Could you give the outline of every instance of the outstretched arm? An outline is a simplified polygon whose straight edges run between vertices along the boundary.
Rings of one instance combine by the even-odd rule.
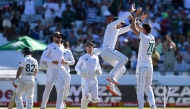
[[[136,13],[132,21],[131,25],[131,29],[139,38],[140,32],[139,30],[137,30],[136,25],[136,20],[140,13],[141,13],[142,9],[143,8],[138,8]]]
[[[135,4],[132,4],[132,8],[131,8],[130,12],[127,12],[123,15],[117,20],[113,22],[112,22],[109,24],[108,25],[109,27],[114,28],[115,27],[127,18],[128,17],[132,15],[130,14],[136,10],[135,8]]]

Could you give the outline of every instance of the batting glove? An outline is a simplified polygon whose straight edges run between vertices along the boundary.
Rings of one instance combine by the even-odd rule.
[[[17,78],[13,80],[13,85],[16,89],[17,88],[19,83],[19,79]]]

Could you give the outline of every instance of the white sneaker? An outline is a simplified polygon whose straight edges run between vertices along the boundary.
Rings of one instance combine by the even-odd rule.
[[[157,108],[154,104],[153,106],[152,104],[151,109],[157,109]]]
[[[117,96],[118,96],[118,95],[115,89],[114,85],[106,85],[106,87],[112,95]]]
[[[90,101],[94,103],[97,103],[101,100],[98,98],[90,98]]]
[[[110,76],[106,78],[107,80],[108,81],[114,83],[116,85],[120,84],[119,83],[114,76]]]

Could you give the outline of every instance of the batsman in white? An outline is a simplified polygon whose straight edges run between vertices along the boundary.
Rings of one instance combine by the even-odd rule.
[[[140,39],[140,43],[139,47],[137,65],[136,71],[137,87],[137,98],[139,106],[139,109],[144,109],[144,93],[145,91],[148,96],[149,102],[151,109],[156,109],[155,100],[153,92],[151,87],[152,83],[153,67],[152,63],[152,59],[151,57],[155,44],[155,39],[153,35],[151,33],[151,27],[149,23],[146,23],[142,24],[142,27],[140,26],[136,23],[135,22],[137,18],[140,14],[142,10],[142,8],[138,8],[138,9],[135,15],[133,21],[132,19],[131,29]],[[148,15],[144,14],[140,17],[145,17]]]
[[[34,92],[35,79],[34,79],[37,72],[38,67],[38,63],[36,59],[35,59],[31,56],[32,54],[32,49],[29,47],[25,47],[22,51],[23,55],[24,53],[24,57],[19,63],[19,67],[17,71],[16,78],[13,82],[13,84],[16,89],[16,95],[15,100],[17,108],[18,109],[24,109],[22,98],[22,95],[25,91],[26,97],[26,109],[31,109],[33,108],[33,104]]]
[[[101,56],[103,59],[103,60],[107,62],[114,67],[109,73],[109,77],[108,75],[107,80],[111,83],[108,85],[106,85],[107,88],[110,92],[112,94],[115,96],[117,96],[118,95],[115,89],[115,84],[119,84],[117,80],[126,72],[126,69],[124,65],[127,63],[128,59],[127,57],[118,51],[114,49],[119,35],[129,31],[131,30],[130,27],[131,26],[122,27],[124,24],[124,19],[125,21],[127,17],[128,18],[132,17],[131,13],[135,11],[134,6],[135,8],[135,4],[132,4],[132,7],[130,12],[127,12],[119,18],[113,20],[116,20],[107,25],[107,27],[105,31],[103,42],[102,53],[101,51]]]
[[[77,74],[81,76],[82,95],[81,104],[81,109],[87,109],[87,108],[89,101],[93,101],[91,102],[96,103],[99,101],[98,94],[98,84],[97,75],[100,76],[101,76],[102,73],[101,68],[99,63],[99,59],[98,56],[93,54],[93,45],[95,45],[91,42],[87,42],[86,45],[86,51],[87,53],[79,58],[79,60],[76,65],[75,68],[75,69],[77,72]]]
[[[58,109],[62,109],[62,103],[64,96],[64,88],[65,90],[64,84],[65,74],[68,73],[62,63],[62,60],[65,60],[63,55],[65,50],[64,46],[61,44],[62,38],[63,35],[59,32],[54,32],[53,34],[53,38],[54,42],[48,45],[47,47],[42,54],[41,59],[43,61],[47,62],[47,64],[46,83],[45,88],[42,99],[41,109],[45,109],[46,107],[47,102],[49,98],[49,96],[55,81],[56,80],[58,85],[57,89],[58,91],[57,95],[56,108]]]
[[[65,68],[67,72],[65,74],[64,86],[65,88],[63,100],[63,109],[66,109],[66,106],[65,101],[69,94],[70,84],[71,78],[70,71],[70,67],[68,66],[73,65],[74,65],[75,61],[74,57],[73,56],[71,51],[67,49],[66,50],[65,48],[63,53],[64,59],[62,59],[62,63]],[[58,84],[56,81],[55,86],[57,90],[58,88]],[[65,41],[61,42],[64,43],[64,42]]]

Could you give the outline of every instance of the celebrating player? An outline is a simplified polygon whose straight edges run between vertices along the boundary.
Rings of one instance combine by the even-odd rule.
[[[138,8],[138,9],[135,15],[133,21],[132,19],[131,29],[140,39],[140,43],[138,55],[137,67],[136,71],[137,87],[137,96],[139,107],[139,109],[144,109],[144,93],[145,91],[148,96],[149,102],[151,109],[156,109],[154,95],[151,86],[152,82],[152,78],[153,70],[152,60],[151,56],[155,45],[155,39],[153,35],[151,33],[151,27],[149,23],[146,23],[142,24],[142,27],[135,23],[136,20],[140,13],[141,13],[142,9],[143,8]],[[147,16],[143,14],[142,17],[146,17]]]
[[[24,53],[24,57],[19,63],[19,67],[17,71],[16,78],[13,82],[13,84],[16,89],[16,95],[15,100],[17,108],[18,109],[24,109],[22,98],[22,95],[25,91],[26,95],[26,109],[32,109],[33,107],[34,90],[35,81],[34,78],[37,72],[38,67],[38,63],[36,59],[35,59],[31,56],[32,52],[32,49],[29,47],[25,47],[22,51],[23,55]]]
[[[63,45],[61,44],[62,38],[63,35],[59,32],[54,32],[53,34],[53,38],[54,42],[48,45],[46,49],[44,51],[41,57],[41,60],[47,62],[47,71],[46,76],[47,74],[46,81],[45,89],[44,91],[42,100],[41,109],[45,109],[46,108],[46,104],[49,98],[49,95],[52,89],[53,85],[55,81],[55,79],[58,85],[57,90],[57,97],[56,108],[58,109],[62,109],[62,103],[64,95],[64,83],[65,75],[67,72],[65,68],[62,63],[62,60],[65,60],[63,55],[65,50]]]
[[[62,63],[66,70],[67,71],[64,76],[65,76],[64,85],[65,88],[63,100],[63,109],[66,109],[66,106],[65,101],[68,95],[69,95],[70,83],[71,80],[70,69],[69,65],[74,65],[75,61],[73,56],[70,50],[66,49],[64,49],[64,54],[63,52],[64,58],[63,60],[62,58]],[[56,81],[55,85],[56,89],[58,89],[58,85]],[[63,42],[64,44],[64,41]]]
[[[99,63],[99,59],[98,56],[94,55],[93,52],[93,43],[91,42],[87,42],[86,45],[86,49],[87,53],[79,58],[79,60],[76,65],[75,68],[75,70],[78,72],[76,73],[82,77],[81,83],[82,89],[82,90],[81,109],[87,109],[87,107],[90,99],[93,103],[97,103],[99,101],[98,94],[98,84],[97,75],[100,76],[101,76],[102,73],[101,68]]]
[[[115,85],[113,84],[118,84],[118,81],[117,81],[126,71],[126,69],[124,65],[127,63],[128,59],[126,56],[116,50],[114,50],[117,40],[118,36],[119,35],[129,31],[130,30],[130,26],[122,27],[124,24],[124,20],[129,17],[132,17],[131,13],[135,11],[134,7],[136,6],[133,4],[132,3],[132,7],[130,12],[127,12],[119,18],[116,18],[115,21],[114,21],[107,25],[107,27],[105,31],[103,42],[102,52],[101,53],[101,57],[107,62],[114,67],[109,73],[109,77],[108,75],[107,80],[111,83],[108,85],[106,85],[107,88],[110,92],[112,94],[115,96],[117,96],[117,93],[115,89]]]

